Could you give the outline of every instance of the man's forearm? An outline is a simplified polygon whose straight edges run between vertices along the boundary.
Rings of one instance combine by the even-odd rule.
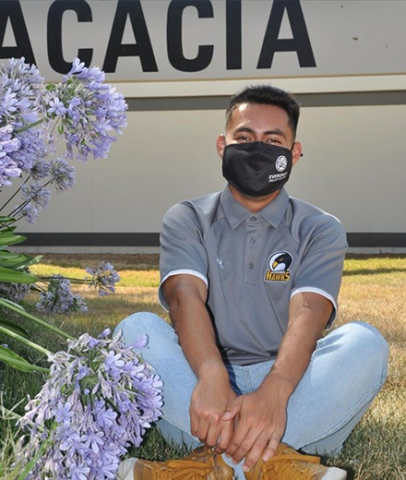
[[[288,398],[296,388],[309,365],[312,354],[316,347],[317,342],[322,336],[326,324],[331,313],[331,305],[328,300],[317,294],[308,293],[308,294],[297,295],[298,298],[293,297],[290,312],[290,318],[288,328],[280,347],[275,363],[270,373],[263,381],[263,388],[277,380]]]
[[[205,305],[205,292],[200,284],[192,285],[196,288],[191,288],[191,278],[182,279],[180,275],[178,278],[168,279],[166,289],[166,296],[169,306],[169,311],[171,320],[178,335],[180,344],[185,355],[198,380],[214,374],[219,375],[223,375],[228,378],[222,357],[216,343],[214,331],[211,320]],[[194,282],[200,282],[199,279]]]
[[[226,449],[232,435],[233,423],[221,420],[228,405],[236,396],[231,387],[228,374],[216,343],[214,331],[211,320],[205,305],[207,293],[206,287],[203,281],[194,277],[180,275],[166,281],[164,285],[164,293],[169,306],[170,315],[184,353],[198,380],[192,394],[189,411],[191,424],[191,433],[207,445],[214,447],[220,452]]]
[[[186,303],[183,302],[182,307],[174,306],[170,307],[170,316],[178,336],[181,347],[191,367],[199,379],[201,379],[208,375],[224,373],[226,372],[223,360],[216,344],[214,332],[209,315],[204,305],[200,302],[189,299]]]

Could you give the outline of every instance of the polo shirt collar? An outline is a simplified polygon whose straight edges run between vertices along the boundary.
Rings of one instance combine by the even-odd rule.
[[[241,223],[253,215],[252,212],[247,209],[234,198],[227,184],[221,193],[220,202],[223,208],[226,217],[232,229],[236,229]],[[289,197],[285,189],[283,187],[276,198],[264,208],[255,214],[255,216],[264,218],[269,223],[276,228],[279,226],[286,212],[289,201]]]

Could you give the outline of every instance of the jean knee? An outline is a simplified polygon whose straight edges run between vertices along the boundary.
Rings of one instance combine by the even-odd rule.
[[[362,321],[358,321],[347,324],[343,327],[348,329],[349,338],[351,339],[351,345],[355,353],[359,357],[361,361],[368,361],[372,369],[378,373],[380,371],[382,375],[382,384],[386,378],[389,356],[389,348],[388,343],[376,327]]]
[[[163,319],[157,315],[151,312],[137,312],[127,317],[118,324],[114,330],[114,335],[121,331],[125,342],[133,341],[137,336],[146,335],[149,337],[158,334],[162,335],[163,334],[167,335],[174,334],[172,327]]]

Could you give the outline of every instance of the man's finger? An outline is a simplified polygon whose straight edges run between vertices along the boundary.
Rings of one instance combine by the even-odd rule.
[[[248,471],[252,467],[253,467],[261,455],[268,444],[268,437],[266,433],[262,432],[257,438],[251,449],[246,456],[243,468],[244,471]]]
[[[238,463],[242,461],[249,453],[252,449],[258,437],[261,432],[259,432],[255,429],[251,428],[246,434],[240,443],[238,449],[233,453],[232,458],[234,463]]]
[[[218,443],[215,448],[216,453],[222,454],[227,448],[233,433],[233,425],[228,422],[226,423],[225,423],[220,433],[219,439]]]
[[[239,449],[241,444],[247,435],[249,428],[245,423],[241,422],[238,425],[238,426],[234,432],[233,436],[226,450],[226,456],[233,457],[233,461],[234,459],[235,452]]]
[[[208,422],[204,420],[200,417],[197,431],[197,436],[201,442],[205,443],[209,427],[209,426]]]
[[[190,411],[191,432],[191,434],[196,437],[198,437],[197,436],[199,421],[198,417],[194,412]]]
[[[208,430],[205,442],[209,447],[214,447],[218,443],[219,435],[220,437],[221,426],[218,424],[210,424]]]
[[[242,397],[238,397],[230,403],[227,407],[226,412],[222,415],[222,420],[227,421],[231,420],[237,416],[240,411],[242,403]]]
[[[271,437],[266,448],[265,449],[262,457],[264,462],[268,461],[268,460],[274,456],[279,444],[282,436],[283,435],[277,432],[274,432]]]

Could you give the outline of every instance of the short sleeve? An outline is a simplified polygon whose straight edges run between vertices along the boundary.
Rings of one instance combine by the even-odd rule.
[[[196,276],[200,278],[208,285],[208,277],[207,279],[208,267],[207,253],[203,243],[203,237],[196,214],[191,206],[182,203],[176,205],[170,209],[164,217],[161,229],[160,242],[161,247],[160,252],[160,274],[159,299],[162,307],[168,310],[168,306],[163,294],[162,287],[163,283],[171,276],[179,274],[188,274]]]
[[[341,284],[344,260],[347,247],[346,233],[341,223],[333,216],[325,214],[320,219],[312,230],[307,241],[307,245],[302,257],[300,265],[296,273],[293,287],[291,297],[302,292],[313,292],[322,295],[330,300],[334,308],[326,328],[330,328],[335,318],[337,311],[337,300]]]

